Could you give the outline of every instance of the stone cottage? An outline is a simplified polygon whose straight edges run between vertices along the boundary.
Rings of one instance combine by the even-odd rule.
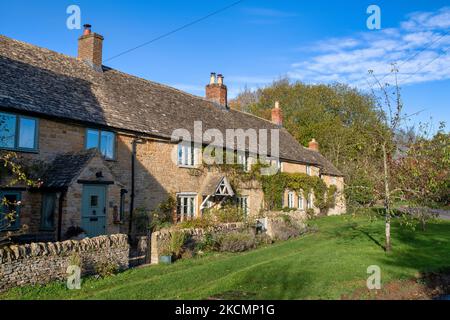
[[[249,215],[257,215],[264,206],[264,195],[260,185],[253,183],[234,190],[227,176],[212,168],[202,166],[201,151],[203,146],[193,141],[174,141],[172,133],[181,128],[193,133],[195,121],[201,121],[204,130],[215,129],[224,133],[228,129],[279,130],[279,152],[275,158],[268,149],[268,159],[282,172],[300,172],[321,177],[329,185],[337,185],[338,194],[336,204],[327,214],[339,214],[345,211],[342,174],[319,153],[318,143],[312,140],[308,149],[302,146],[282,127],[282,108],[278,105],[274,106],[271,121],[229,108],[227,101],[227,89],[222,75],[211,74],[205,97],[198,97],[167,86],[136,77],[102,65],[103,37],[91,31],[88,24],[78,42],[78,58],[71,57],[0,35],[0,149],[15,152],[26,168],[34,172],[41,183],[38,187],[28,187],[22,184],[7,185],[9,175],[6,169],[2,168],[0,197],[19,203],[14,224],[0,226],[1,231],[27,225],[28,240],[63,239],[69,227],[81,227],[90,236],[122,232],[127,234],[131,229],[130,217],[137,209],[152,210],[172,194],[177,200],[176,221],[200,216],[205,208],[212,207],[225,198],[233,199]],[[313,207],[313,199],[286,190],[284,206],[305,210]],[[240,162],[247,171],[255,163],[259,152],[251,153],[247,147],[238,149]]]

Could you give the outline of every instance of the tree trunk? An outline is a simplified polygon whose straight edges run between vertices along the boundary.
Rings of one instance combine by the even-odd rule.
[[[385,238],[386,236],[385,243],[385,249],[387,252],[391,251],[391,209],[390,197],[389,176],[388,163],[386,147],[386,143],[383,143],[382,147],[383,153],[384,176],[385,194]]]

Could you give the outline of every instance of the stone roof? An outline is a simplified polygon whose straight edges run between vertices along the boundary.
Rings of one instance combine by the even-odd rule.
[[[204,131],[208,129],[218,129],[225,134],[225,129],[274,129],[278,128],[275,124],[255,116],[235,110],[225,108],[207,100],[164,85],[129,75],[105,66],[102,73],[95,70],[87,64],[77,59],[0,35],[0,107],[41,115],[119,129],[146,135],[151,135],[169,139],[175,129],[184,128],[193,133],[194,121],[202,121]],[[279,157],[285,160],[320,165],[324,174],[341,175],[339,171],[327,160],[318,153],[302,147],[284,128],[280,128]]]
[[[47,188],[64,188],[70,186],[74,180],[78,177],[83,169],[89,162],[93,158],[100,153],[95,149],[90,149],[75,153],[69,153],[58,155],[49,166],[43,176],[42,180],[43,184],[42,187]]]

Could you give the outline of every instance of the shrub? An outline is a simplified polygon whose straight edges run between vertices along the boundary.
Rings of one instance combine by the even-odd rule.
[[[272,239],[265,233],[261,233],[263,234],[257,234],[255,240],[256,240],[256,244],[257,246],[266,245],[272,244]]]
[[[213,234],[211,233],[206,233],[201,241],[196,244],[196,250],[199,251],[215,250],[217,247],[217,243],[215,238]]]
[[[162,256],[172,256],[171,244],[170,243],[168,240],[164,240],[163,242],[162,240],[159,246],[159,255]]]
[[[167,199],[159,204],[157,208],[150,213],[151,220],[150,223],[150,229],[153,231],[157,231],[167,227],[171,226],[173,222],[173,218],[172,215],[173,211],[176,206],[176,200],[174,196],[170,195]]]
[[[315,218],[316,217],[314,209],[310,208],[306,210],[306,215],[309,220],[311,220]]]
[[[245,220],[245,215],[243,211],[235,205],[233,204],[227,204],[220,209],[212,210],[211,213],[215,218],[215,220],[219,223],[230,223],[241,222]]]
[[[210,215],[206,214],[203,214],[202,217],[196,218],[190,220],[186,220],[176,225],[177,228],[182,229],[206,229],[213,226],[215,224],[214,223]]]
[[[108,261],[100,261],[102,262],[97,262],[95,265],[95,273],[100,276],[103,277],[113,275],[118,272],[118,266],[115,264]]]
[[[146,234],[148,231],[150,223],[150,213],[149,213],[143,208],[139,208],[134,211],[134,215],[133,219],[134,229],[137,234]]]
[[[194,257],[194,251],[190,249],[184,249],[181,255],[182,260],[183,259],[190,259]]]
[[[180,231],[176,231],[171,234],[170,247],[171,252],[177,257],[181,255],[183,248],[187,238],[186,234]]]
[[[280,241],[284,241],[298,236],[302,233],[303,227],[299,224],[290,219],[288,220],[282,216],[278,219],[272,221],[272,230],[274,239]]]
[[[241,252],[246,251],[252,249],[256,247],[256,243],[255,236],[253,233],[246,231],[242,231],[240,232],[236,231],[234,232],[218,234],[216,239],[220,251],[231,252]]]

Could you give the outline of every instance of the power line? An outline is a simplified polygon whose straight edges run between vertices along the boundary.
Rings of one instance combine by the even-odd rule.
[[[450,31],[447,31],[445,32],[437,38],[430,42],[424,47],[420,50],[404,61],[398,66],[396,67],[399,68],[416,57],[423,52],[442,39],[446,36],[449,35]],[[391,74],[389,73],[385,75],[379,80],[380,82],[382,81]]]
[[[229,5],[217,10],[210,13],[200,18],[190,22],[177,28],[170,31],[150,40],[137,46],[130,49],[124,51],[109,58],[104,61],[107,62],[124,55],[138,49],[155,42],[159,40],[169,36],[177,32],[187,28],[191,26],[207,19],[211,17],[227,10],[245,1],[246,0],[239,0]]]
[[[424,65],[422,66],[417,70],[413,73],[406,77],[406,78],[400,80],[403,82],[409,79],[416,74],[431,64],[442,56],[446,54],[447,54],[450,49],[444,50],[446,49],[442,49],[442,52],[437,56],[430,61]]]

